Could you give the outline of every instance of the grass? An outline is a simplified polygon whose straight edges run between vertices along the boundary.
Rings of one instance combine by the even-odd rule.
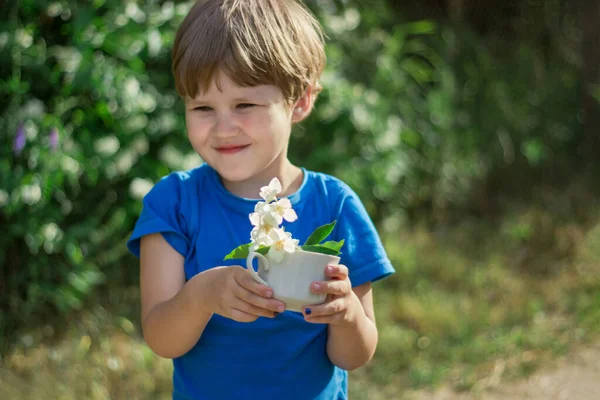
[[[374,392],[381,391],[380,398],[400,398],[405,389],[434,387],[443,383],[457,390],[481,390],[498,383],[498,379],[514,379],[534,371],[538,366],[567,351],[572,345],[594,337],[600,329],[600,220],[594,219],[589,226],[563,221],[553,213],[530,209],[506,218],[500,224],[472,220],[436,233],[420,228],[394,237],[387,237],[386,245],[398,273],[376,287],[376,299],[380,340],[376,361],[357,373],[363,387],[368,387],[370,398],[379,398]]]
[[[119,323],[98,312],[85,312],[80,317],[93,321],[94,327],[79,326],[70,328],[60,341],[53,341],[51,330],[48,326],[41,329],[42,333],[24,335],[18,345],[4,361],[4,366],[0,370],[0,382],[4,398],[15,399],[38,399],[42,398],[63,399],[88,399],[92,400],[119,399],[170,399],[171,384],[170,379],[172,368],[169,361],[159,359],[144,345],[136,331],[125,330],[116,326]],[[126,325],[131,326],[129,321]]]
[[[459,390],[479,391],[504,381],[526,375],[576,344],[594,338],[600,330],[600,218],[592,217],[575,221],[548,208],[531,207],[506,214],[498,221],[465,220],[460,224],[433,231],[419,227],[400,233],[384,235],[386,248],[398,271],[394,276],[374,286],[380,341],[375,360],[351,374],[350,394],[357,399],[409,398],[412,391],[421,388],[431,389],[443,385]],[[152,354],[142,341],[137,320],[138,289],[114,289],[102,296],[112,300],[77,314],[60,334],[49,324],[23,334],[9,354],[0,361],[0,383],[5,399],[36,399],[46,397],[65,399],[169,399],[171,386],[171,363]]]

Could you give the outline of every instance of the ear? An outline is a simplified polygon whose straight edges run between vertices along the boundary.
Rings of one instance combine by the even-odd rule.
[[[292,110],[292,123],[297,123],[301,121],[307,117],[311,113],[314,102],[313,90],[312,86],[309,86],[304,93],[294,104]]]

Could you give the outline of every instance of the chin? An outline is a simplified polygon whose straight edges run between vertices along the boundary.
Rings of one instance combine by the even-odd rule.
[[[222,169],[217,169],[217,171],[223,180],[230,182],[241,182],[249,179],[253,176],[251,172],[247,169],[240,168],[235,170],[229,169],[224,169],[220,168]]]

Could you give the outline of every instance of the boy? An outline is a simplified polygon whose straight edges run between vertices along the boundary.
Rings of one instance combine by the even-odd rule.
[[[141,259],[142,328],[147,344],[159,356],[174,358],[174,399],[347,399],[347,372],[366,363],[376,350],[377,336],[370,283],[394,272],[375,230],[358,197],[348,186],[335,178],[292,165],[287,156],[291,127],[308,116],[321,86],[317,83],[325,63],[322,33],[316,20],[304,6],[295,0],[210,0],[197,3],[179,28],[173,48],[173,69],[177,90],[185,101],[187,133],[190,143],[206,163],[190,171],[174,173],[162,179],[144,199],[143,210],[127,246]],[[326,303],[305,308],[302,314],[284,310],[286,305],[274,298],[271,288],[256,283],[237,260],[224,262],[223,258],[232,248],[247,242],[252,228],[248,215],[254,211],[260,189],[278,176],[283,190],[279,197],[288,197],[299,219],[284,228],[302,243],[317,226],[337,220],[331,240],[345,239],[340,265],[326,268],[327,281],[312,283],[312,292],[329,294]]]

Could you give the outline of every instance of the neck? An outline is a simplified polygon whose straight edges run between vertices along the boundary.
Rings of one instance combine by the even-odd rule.
[[[277,198],[289,196],[299,189],[303,180],[303,174],[301,169],[292,164],[286,157],[280,166],[272,165],[261,174],[244,181],[233,182],[222,180],[224,187],[231,193],[240,197],[252,199],[259,199],[260,188],[268,185],[271,179],[276,176],[279,179],[282,186],[282,192]]]

